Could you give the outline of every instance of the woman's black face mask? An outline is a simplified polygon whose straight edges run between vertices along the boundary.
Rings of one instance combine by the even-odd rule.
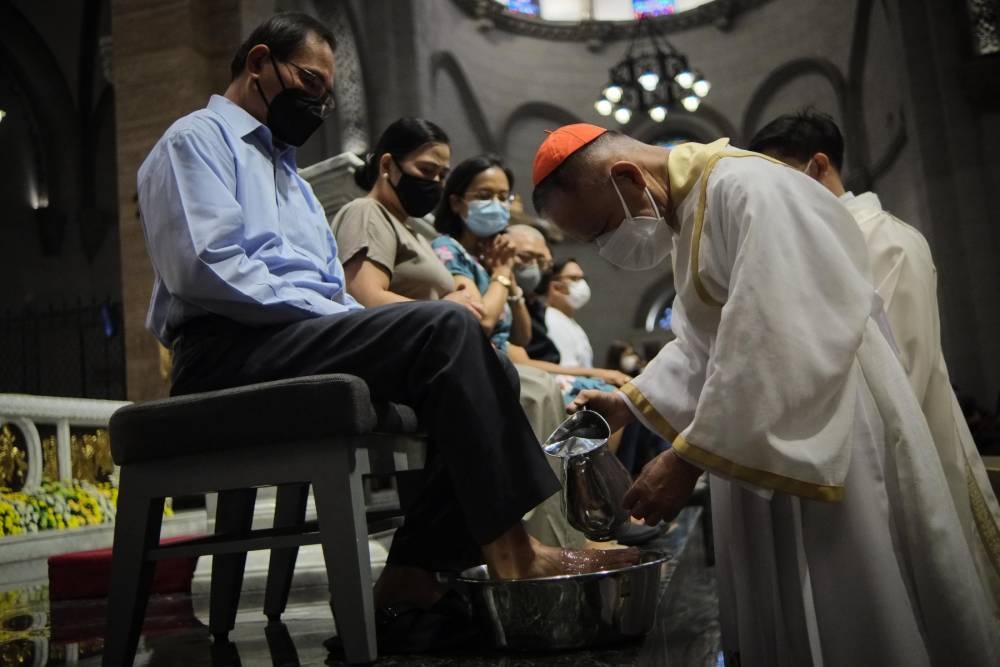
[[[315,132],[324,120],[321,112],[322,104],[320,100],[309,95],[305,91],[286,87],[272,55],[271,61],[282,87],[281,91],[268,103],[258,80],[254,80],[258,90],[268,109],[266,124],[275,139],[292,146],[299,147]]]
[[[401,174],[398,182],[392,186],[402,206],[408,215],[412,217],[421,217],[431,212],[441,199],[443,188],[442,184],[435,180],[414,176],[404,171],[397,161],[393,158]]]

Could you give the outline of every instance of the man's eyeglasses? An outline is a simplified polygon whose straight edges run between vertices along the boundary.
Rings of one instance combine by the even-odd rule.
[[[545,271],[551,268],[551,261],[542,256],[533,253],[525,252],[516,252],[517,264],[524,266],[537,265],[541,271]]]
[[[336,104],[332,92],[325,87],[321,76],[310,70],[289,61],[284,61],[299,73],[301,81],[306,93],[319,101],[321,116],[326,117],[336,108]]]

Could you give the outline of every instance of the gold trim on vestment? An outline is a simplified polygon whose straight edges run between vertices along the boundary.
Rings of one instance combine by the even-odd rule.
[[[659,435],[669,442],[673,440],[677,437],[678,433],[670,424],[666,418],[662,416],[640,390],[633,383],[626,383],[620,389],[656,430]]]
[[[699,200],[696,211],[691,246],[691,276],[697,294],[704,303],[710,306],[721,308],[723,304],[712,297],[702,283],[699,273],[699,266],[700,244],[707,202],[707,187],[709,175],[717,163],[726,154],[718,153],[710,158],[703,172],[699,196]]]
[[[730,478],[750,483],[756,486],[808,499],[826,502],[838,502],[843,498],[844,489],[843,485],[821,485],[792,478],[766,471],[750,468],[728,460],[716,454],[697,447],[688,442],[683,435],[678,435],[673,442],[673,448],[680,455],[691,462]]]
[[[702,283],[699,273],[699,265],[700,243],[707,204],[707,191],[709,175],[721,158],[728,157],[758,157],[788,168],[790,166],[765,155],[746,151],[738,152],[720,152],[713,155],[706,161],[703,172],[699,195],[699,201],[696,209],[691,246],[691,275],[695,290],[701,300],[706,304],[720,309],[723,304],[712,297]]]
[[[702,144],[695,142],[687,142],[670,149],[667,158],[667,168],[670,200],[675,210],[680,206],[693,188],[709,159],[729,147],[729,139],[722,138],[708,144]]]
[[[997,526],[971,468],[967,462],[967,484],[972,514],[979,534],[989,558],[998,575],[1000,575],[1000,527]]]

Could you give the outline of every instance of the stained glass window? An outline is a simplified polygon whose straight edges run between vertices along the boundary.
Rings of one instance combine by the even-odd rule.
[[[510,12],[558,22],[572,22],[584,20],[598,20],[619,21],[639,18],[643,16],[663,16],[690,10],[713,0],[495,0]]]
[[[532,16],[540,16],[540,11],[539,0],[499,0],[502,4],[506,5],[509,11]]]
[[[676,12],[675,0],[633,0],[632,4],[637,18],[641,16],[656,16],[672,14]]]
[[[657,328],[661,330],[669,331],[671,330],[672,316],[672,304],[664,307],[660,313],[656,323]]]

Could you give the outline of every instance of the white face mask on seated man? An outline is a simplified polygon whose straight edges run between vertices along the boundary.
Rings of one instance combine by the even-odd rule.
[[[622,355],[619,365],[621,371],[630,375],[635,375],[640,371],[642,362],[639,356],[634,353]]]
[[[572,281],[567,285],[568,292],[565,298],[567,302],[574,310],[578,310],[585,306],[589,301],[591,297],[591,291],[587,280],[581,279]]]

